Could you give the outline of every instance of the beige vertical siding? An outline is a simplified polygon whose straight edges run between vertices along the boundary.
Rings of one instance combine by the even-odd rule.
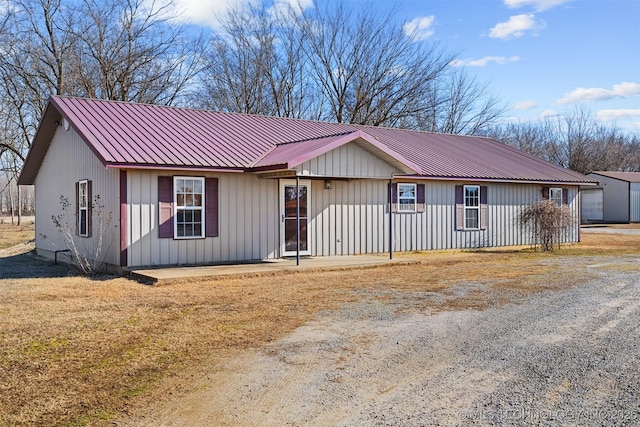
[[[128,171],[128,193],[129,203],[127,223],[130,224],[127,235],[128,243],[128,262],[129,266],[180,264],[195,264],[273,258],[280,257],[279,225],[279,193],[277,180],[261,179],[255,175],[227,173],[218,174],[172,173],[156,171]],[[158,238],[157,179],[159,175],[171,175],[216,176],[219,180],[219,237],[213,238],[179,240]]]
[[[488,190],[488,230],[455,231],[455,185],[464,183],[426,181],[426,211],[422,213],[398,213],[393,215],[393,251],[404,251],[476,248],[494,246],[507,246],[531,244],[531,237],[521,228],[517,218],[523,206],[540,200],[542,185],[486,183]],[[388,252],[388,180],[351,180],[347,181],[334,181],[331,190],[324,189],[321,181],[312,181],[313,190],[311,230],[312,238],[311,246],[313,255],[322,256]],[[569,189],[569,206],[576,223],[578,219],[577,186]],[[563,238],[568,242],[578,241],[577,225]]]
[[[57,130],[37,175],[35,182],[36,206],[36,247],[43,256],[54,256],[52,251],[66,249],[67,245],[52,221],[52,216],[62,214],[61,197],[66,198],[71,204],[66,217],[71,227],[75,230],[75,182],[85,179],[92,180],[92,196],[100,195],[100,203],[104,206],[101,210],[106,215],[112,214],[112,222],[105,228],[103,249],[104,261],[110,264],[119,265],[119,171],[105,168],[82,139],[73,129],[65,130],[60,126]],[[98,220],[94,210],[93,225],[93,236],[89,238],[79,238],[75,239],[88,256],[92,252],[91,247],[95,245],[98,237]]]
[[[362,178],[389,178],[393,175],[401,172],[379,157],[364,148],[356,142],[351,142],[305,162],[295,169],[303,175],[327,177]]]
[[[640,183],[630,183],[630,222],[636,222],[634,223],[640,222]]]

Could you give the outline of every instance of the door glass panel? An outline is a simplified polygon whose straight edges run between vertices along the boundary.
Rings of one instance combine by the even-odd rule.
[[[296,186],[285,186],[285,215],[287,218],[296,217]],[[299,186],[300,194],[300,217],[307,217],[307,188],[304,184]]]
[[[285,252],[296,252],[296,205],[297,201],[296,194],[296,185],[284,185],[284,226]],[[307,232],[308,219],[307,214],[308,209],[307,196],[307,185],[300,185],[299,188],[300,197],[299,201],[300,223],[300,251],[308,251]]]
[[[288,252],[296,252],[296,219],[285,219],[285,250]],[[307,223],[306,219],[301,218],[300,223],[300,251],[307,251]]]

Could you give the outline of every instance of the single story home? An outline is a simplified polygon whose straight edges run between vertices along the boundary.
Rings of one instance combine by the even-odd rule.
[[[620,223],[635,223],[640,222],[640,172],[629,172],[597,171],[587,176],[599,182],[597,187],[583,189],[582,217],[584,221],[591,222]]]
[[[51,217],[60,215],[65,201],[80,245],[91,252],[100,244],[105,264],[119,268],[143,266],[205,264],[259,260],[301,255],[331,256],[532,244],[517,218],[522,207],[546,197],[568,206],[576,222],[564,237],[565,242],[579,241],[579,186],[596,183],[593,179],[547,162],[489,138],[440,134],[399,129],[208,111],[80,98],[51,96],[20,176],[20,185],[35,185],[36,211],[36,246],[39,254],[52,257],[56,252],[67,248]],[[107,216],[113,221],[104,227]]]

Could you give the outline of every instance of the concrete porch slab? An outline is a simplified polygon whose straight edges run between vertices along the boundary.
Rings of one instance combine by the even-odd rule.
[[[300,259],[300,264],[296,265],[296,259],[283,259],[259,261],[250,263],[215,265],[177,266],[128,270],[129,276],[145,284],[159,284],[183,281],[215,279],[220,277],[239,276],[245,277],[258,276],[286,271],[323,270],[333,270],[353,268],[363,268],[380,265],[417,263],[417,260],[405,258],[389,259],[388,255],[359,255],[357,256],[313,257],[304,257]]]

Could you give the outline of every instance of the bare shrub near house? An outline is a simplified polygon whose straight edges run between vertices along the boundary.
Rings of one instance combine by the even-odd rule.
[[[524,207],[518,218],[523,227],[530,232],[535,250],[539,248],[543,251],[551,251],[560,247],[563,234],[568,231],[573,221],[570,211],[566,205],[561,206],[550,200],[542,200]]]
[[[105,242],[105,231],[110,227],[113,217],[113,212],[105,214],[103,210],[104,206],[100,204],[100,196],[96,195],[88,212],[88,216],[85,220],[91,222],[94,226],[86,228],[89,230],[94,229],[96,234],[93,237],[90,231],[88,235],[81,236],[79,232],[79,223],[78,214],[71,215],[69,211],[71,204],[68,198],[60,196],[60,204],[62,209],[62,213],[58,215],[52,215],[52,220],[55,226],[62,235],[69,253],[68,257],[73,265],[84,275],[92,277],[100,273],[104,272]],[[94,245],[86,246],[82,240],[88,237],[92,237],[96,239]],[[94,217],[97,221],[92,221]]]

